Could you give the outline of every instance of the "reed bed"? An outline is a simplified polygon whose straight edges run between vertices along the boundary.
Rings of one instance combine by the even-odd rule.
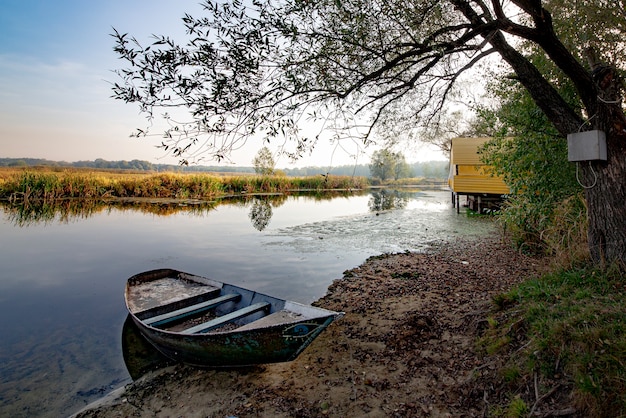
[[[282,193],[291,191],[308,190],[320,191],[327,190],[359,190],[369,187],[367,180],[363,177],[339,176],[319,176],[299,177],[273,176],[236,176],[223,178],[225,191],[232,193]]]
[[[4,170],[0,172],[0,198],[11,201],[30,200],[52,200],[72,198],[93,199],[118,198],[210,199],[230,194],[255,193],[278,193],[301,190],[313,190],[362,189],[367,187],[367,180],[361,177],[335,176],[290,177],[280,176],[223,176],[204,173],[125,173],[101,171],[67,170],[36,170]]]

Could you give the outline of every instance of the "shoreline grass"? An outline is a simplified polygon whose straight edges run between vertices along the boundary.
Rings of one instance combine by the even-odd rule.
[[[588,417],[626,416],[626,278],[623,271],[618,268],[603,271],[589,267],[556,270],[538,279],[526,281],[507,293],[497,296],[494,301],[499,311],[488,319],[489,327],[479,344],[488,356],[504,359],[500,367],[500,376],[512,399],[510,406],[524,402],[527,414],[532,414],[542,401],[536,394],[554,396],[563,391],[571,400],[572,409]],[[502,416],[495,412],[492,416]]]
[[[54,170],[37,169],[33,170],[5,170],[0,173],[0,199],[12,201],[29,200],[54,200],[70,198],[95,199],[136,197],[141,198],[205,199],[249,193],[282,193],[301,190],[360,190],[368,187],[367,179],[361,177],[339,176],[321,176],[299,177],[243,175],[232,176],[204,173],[151,173],[72,170]]]

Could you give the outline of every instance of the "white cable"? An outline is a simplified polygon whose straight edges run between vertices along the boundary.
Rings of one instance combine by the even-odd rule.
[[[593,115],[585,121],[579,126],[578,132],[581,132],[585,124],[590,124],[591,120],[596,117],[597,114],[595,114]]]
[[[597,175],[594,170],[592,166],[591,161],[589,161],[589,166],[594,176],[594,180],[592,185],[591,186],[587,186],[583,185],[579,178],[579,162],[576,162],[576,178],[579,185],[585,189],[590,189],[594,187],[597,183]]]
[[[606,100],[599,96],[596,97],[602,102],[606,104],[617,104],[621,103],[621,100],[617,100],[611,101]]]

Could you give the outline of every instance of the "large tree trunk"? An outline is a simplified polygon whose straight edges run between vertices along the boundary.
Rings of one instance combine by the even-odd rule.
[[[586,197],[588,213],[588,236],[590,253],[593,261],[604,266],[608,263],[616,262],[626,268],[626,153],[623,146],[619,146],[615,138],[608,135],[607,140],[607,149],[608,159],[607,163],[592,163],[588,165],[582,163],[581,171],[584,173],[583,177],[586,188]]]
[[[622,268],[626,267],[626,120],[621,103],[622,82],[614,68],[601,66],[594,69],[594,80],[598,87],[598,105],[595,115],[589,115],[595,129],[605,131],[607,142],[607,162],[580,163],[581,181],[585,187],[589,224],[588,229],[589,249],[594,262],[603,265],[614,263],[620,264]]]

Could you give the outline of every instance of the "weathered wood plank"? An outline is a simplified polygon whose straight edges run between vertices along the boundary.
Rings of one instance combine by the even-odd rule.
[[[192,327],[181,332],[185,334],[190,334],[205,333],[233,321],[259,311],[268,309],[270,307],[270,303],[266,302],[260,302],[235,311],[230,313],[206,322]]]
[[[147,325],[155,327],[163,326],[169,323],[181,320],[187,317],[200,314],[216,307],[224,303],[231,301],[235,301],[241,298],[241,294],[233,293],[234,294],[229,294],[213,299],[186,307],[170,312],[142,320]]]
[[[278,325],[297,321],[305,317],[301,314],[284,310],[276,312],[237,328],[237,331],[242,331],[256,328],[269,327],[274,325]]]

